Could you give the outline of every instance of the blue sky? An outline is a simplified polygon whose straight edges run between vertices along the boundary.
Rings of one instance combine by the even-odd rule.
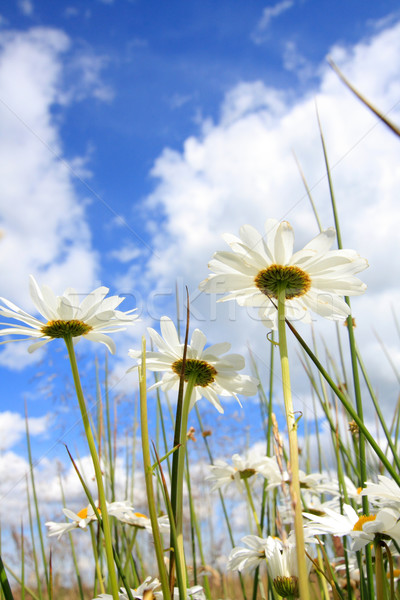
[[[395,200],[399,184],[399,143],[346,91],[325,63],[329,53],[353,81],[383,110],[399,122],[400,72],[400,14],[397,1],[335,2],[311,0],[253,1],[131,1],[52,2],[21,0],[0,8],[0,163],[1,295],[32,312],[28,291],[29,272],[59,293],[72,284],[84,294],[101,284],[128,298],[122,306],[128,310],[138,301],[142,322],[117,340],[118,354],[109,361],[114,383],[121,379],[118,393],[132,393],[135,377],[126,378],[128,348],[137,346],[147,325],[156,326],[159,316],[175,314],[175,281],[182,295],[187,284],[192,296],[194,316],[211,341],[231,341],[234,351],[245,351],[249,340],[264,365],[266,331],[237,308],[218,305],[197,292],[197,285],[207,274],[207,262],[215,250],[224,248],[221,232],[236,233],[245,221],[261,228],[266,217],[285,218],[294,224],[299,245],[318,233],[292,156],[293,148],[300,159],[326,227],[332,224],[314,106],[317,99],[330,154],[338,200],[342,210],[345,243],[369,258],[371,266],[364,278],[372,292],[356,302],[361,339],[381,393],[392,403],[394,375],[383,358],[371,327],[378,329],[396,358],[400,357],[389,311],[400,298],[398,265],[390,261],[392,273],[388,276],[388,258],[397,253],[400,216]],[[73,400],[62,392],[68,373],[61,343],[30,357],[25,345],[12,344],[0,352],[2,391],[0,422],[6,459],[1,466],[3,481],[14,458],[23,474],[25,449],[21,416],[28,401],[36,455],[52,460],[64,453],[57,436],[65,433],[64,441],[82,448],[76,424],[77,414]],[[307,384],[299,384],[298,400],[313,414]],[[245,426],[259,417],[256,403],[251,411],[240,413]],[[88,361],[98,349],[83,342],[80,351]],[[324,336],[334,335],[327,324],[317,322]],[[228,406],[230,415],[238,407]]]

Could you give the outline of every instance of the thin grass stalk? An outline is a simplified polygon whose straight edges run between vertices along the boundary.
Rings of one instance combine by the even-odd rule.
[[[299,461],[297,437],[297,423],[295,419],[294,414],[291,392],[289,364],[287,346],[285,320],[285,300],[286,294],[285,287],[282,285],[278,291],[278,328],[282,378],[282,384],[286,416],[289,444],[291,479],[290,490],[294,515],[294,526],[296,541],[296,549],[299,585],[300,596],[302,600],[309,600],[310,598],[304,539],[303,523],[299,475]]]
[[[0,555],[0,578],[1,588],[4,594],[5,600],[14,600],[10,585],[8,580],[7,575],[4,564]]]
[[[109,382],[108,384],[108,356],[106,352],[105,356],[104,379],[104,389],[106,408],[106,422],[107,436],[108,458],[109,463],[108,467],[109,475],[109,483],[111,491],[111,497],[112,501],[115,501],[115,470],[114,466],[115,458],[115,452],[113,452],[112,439],[112,431],[110,411]],[[99,389],[100,392],[100,386]]]
[[[182,433],[182,417],[184,405],[184,398],[185,376],[187,349],[188,343],[190,315],[189,304],[189,295],[186,288],[187,296],[186,327],[181,370],[175,417],[175,422],[171,413],[172,422],[174,422],[174,436],[173,447],[180,446]],[[177,520],[178,510],[178,496],[179,492],[178,481],[178,476],[180,455],[177,451],[173,456],[172,464],[171,485],[171,503],[175,524],[178,528]],[[174,547],[171,533],[170,545],[171,549],[170,558],[169,577],[171,594],[173,594],[174,582],[174,569],[176,557],[176,552],[173,551]]]
[[[34,468],[31,449],[29,428],[27,404],[25,400],[25,418],[26,436],[30,475],[33,498],[35,508],[36,522],[39,538],[44,573],[48,594],[49,592],[49,577],[47,567],[47,560],[45,552],[44,542],[40,515],[35,483]]]
[[[181,427],[181,433],[180,446],[177,451],[178,459],[176,483],[176,524],[177,546],[175,549],[175,553],[181,562],[182,574],[185,575],[185,559],[184,550],[183,527],[183,486],[185,458],[187,439],[188,419],[192,396],[197,378],[197,373],[193,372],[188,378],[186,388],[183,404]],[[179,600],[186,600],[186,589],[185,596]],[[187,580],[185,584],[187,589]],[[171,485],[175,485],[173,481]]]
[[[271,444],[273,421],[272,417],[273,407],[272,401],[273,399],[274,349],[277,344],[274,340],[274,332],[273,330],[268,338],[271,344],[269,371],[269,381],[268,400],[265,394],[262,384],[259,385],[259,394],[261,404],[265,406],[267,411],[266,450],[266,455],[271,456]],[[264,528],[264,522],[266,511],[267,513],[267,534],[270,534],[270,506],[267,502],[268,491],[267,490],[267,480],[264,479],[260,516],[260,527],[262,532]],[[253,586],[253,591],[252,600],[256,600],[258,587],[259,573],[260,569],[258,565],[254,573]],[[250,356],[257,379],[261,381],[258,371],[257,365],[250,350]],[[268,586],[273,590],[273,586]]]
[[[247,478],[246,477],[243,481],[246,490],[247,498],[250,508],[252,514],[256,525],[257,531],[258,536],[262,538],[263,536],[262,531],[258,517],[257,513],[252,496],[250,486]]]
[[[164,600],[171,600],[167,574],[164,561],[163,545],[158,523],[154,496],[153,481],[153,472],[151,464],[148,427],[147,410],[146,360],[146,346],[145,337],[142,340],[142,354],[141,363],[138,368],[139,372],[140,404],[141,428],[143,462],[149,511],[149,515],[152,527],[154,544],[159,574]]]
[[[319,401],[329,425],[334,440],[336,436],[336,428],[332,416],[329,411],[329,402],[325,387],[323,383],[321,371],[319,375],[323,397],[322,399],[314,377],[306,356],[305,359],[304,367]],[[343,456],[351,467],[354,473],[359,477],[359,471],[354,462],[347,447],[343,443],[342,439],[339,438],[340,449]]]
[[[198,548],[200,556],[201,564],[206,571],[206,563],[203,548],[201,531],[194,506],[193,497],[191,493],[191,488],[188,453],[186,453],[186,465],[187,483],[189,495],[190,507],[191,520],[194,526],[198,544]],[[205,594],[207,599],[211,600],[211,591],[208,576],[204,573],[203,580],[203,585]],[[193,569],[195,577],[194,582],[196,586],[197,583],[196,555],[194,551],[193,556]]]
[[[314,202],[307,182],[299,161],[294,151],[292,151],[296,164],[298,169],[309,200],[320,232],[322,232],[322,227],[321,223],[316,206]]]
[[[93,554],[94,559],[95,563],[94,582],[93,586],[94,590],[94,594],[97,595],[97,586],[100,585],[100,593],[104,594],[106,590],[105,589],[102,571],[100,563],[98,548],[98,541],[92,524],[89,524]]]
[[[50,549],[49,564],[49,590],[48,599],[51,600],[53,599],[53,577],[52,558],[52,553]]]
[[[232,548],[236,547],[228,515],[224,498],[222,493],[220,489],[218,489],[218,492],[225,521],[227,528],[230,541]],[[215,464],[214,463],[213,457],[209,446],[203,425],[199,409],[195,403],[195,409],[198,421],[202,436],[206,449],[211,465]],[[239,571],[239,578],[242,592],[244,600],[247,600],[245,586],[243,576]]]
[[[23,525],[21,521],[21,600],[25,600],[25,549],[24,538]]]
[[[339,323],[336,321],[335,323],[337,338],[339,354],[342,371],[345,385],[347,390],[349,390],[348,376],[347,375],[346,367],[341,339],[340,334],[339,327]]]
[[[190,476],[189,465],[189,460],[188,451],[186,451],[185,456],[185,477],[188,494],[190,517],[190,531],[191,537],[192,559],[193,577],[194,585],[198,585],[197,574],[196,544],[195,533],[195,519],[196,521],[195,513]]]
[[[21,586],[22,586],[22,582],[20,578],[7,563],[3,563],[4,568],[6,573],[7,571],[17,583]],[[25,584],[24,589],[28,595],[29,594],[32,598],[32,600],[40,600],[40,597],[29,587]],[[0,583],[0,585],[2,593],[4,593],[2,588]],[[11,595],[11,600],[13,600],[13,598]],[[0,562],[1,560],[1,555],[0,557]],[[0,570],[1,572],[1,568],[0,566]]]
[[[348,413],[357,424],[360,430],[373,449],[375,453],[379,458],[389,473],[400,487],[400,476],[395,470],[370,433],[363,422],[359,417],[356,411],[345,396],[334,382],[325,369],[304,340],[290,322],[286,320],[286,324],[322,375],[334,393],[339,399]]]
[[[392,451],[393,459],[399,471],[400,471],[400,459],[396,452],[396,448],[393,442],[378,402],[374,392],[368,375],[361,357],[360,350],[356,348],[358,362],[366,384],[377,415],[380,423],[385,434],[388,445]]]
[[[32,513],[30,496],[28,478],[26,478],[27,499],[27,503],[29,520],[30,532],[32,548],[32,552],[33,556],[36,580],[37,587],[40,600],[44,600],[43,599],[42,585],[39,571],[39,567],[36,549],[35,538],[34,533]]]
[[[79,593],[81,600],[84,600],[84,595],[81,577],[74,544],[72,533],[69,530],[68,534],[73,562],[78,585]],[[65,496],[61,477],[59,477],[59,481],[60,485],[62,502],[63,506],[66,507]]]
[[[351,314],[347,317],[347,325],[349,340],[354,390],[357,413],[361,422],[363,422],[363,410],[356,352],[356,347],[353,326],[353,320]],[[326,168],[329,185],[330,194],[336,232],[337,241],[339,250],[343,248],[338,214],[333,187],[327,152],[319,116],[317,110],[317,116]],[[359,485],[363,487],[367,479],[367,467],[366,458],[365,439],[360,431],[358,448],[359,454],[360,474]],[[368,589],[370,596],[370,600],[374,599],[373,572],[371,554],[369,546],[365,549],[367,573]],[[367,496],[362,496],[362,503],[364,514],[369,514],[369,505]],[[345,301],[351,309],[349,297],[345,297]]]
[[[134,589],[136,589],[140,584],[140,583],[134,558],[132,553],[136,540],[138,530],[137,526],[133,528],[133,533],[130,540],[128,538],[124,530],[123,529],[123,533],[125,544],[125,563],[123,566],[123,570],[128,580],[128,576],[126,574],[130,564],[132,569]]]
[[[102,474],[99,457],[97,452],[92,430],[90,426],[86,405],[80,380],[78,368],[72,339],[71,335],[66,335],[64,338],[67,348],[71,366],[76,392],[86,436],[94,467],[100,506],[102,527],[104,538],[109,580],[111,592],[114,600],[119,600],[119,593],[114,561],[112,544],[110,523],[108,515]]]
[[[381,347],[396,377],[398,383],[400,383],[400,374],[398,369],[397,368],[395,361],[393,361],[392,357],[382,340],[376,331],[374,331],[375,336]]]
[[[352,91],[355,96],[379,118],[395,135],[400,136],[400,128],[390,120],[378,109],[363,96],[349,81],[343,74],[331,58],[328,58],[328,62],[332,68],[339,77],[344,84]]]
[[[163,471],[160,458],[158,456],[157,449],[152,441],[154,453],[155,454],[158,468],[157,473],[161,485],[160,486],[162,491],[171,529],[171,537],[173,541],[173,548],[175,549],[178,547],[176,527],[168,488]],[[179,556],[178,556],[175,562],[179,594],[181,596],[186,594],[186,583],[187,579],[186,572],[181,569],[185,568],[185,562],[181,560]],[[171,596],[174,597],[174,589],[170,590]],[[154,470],[155,466],[151,468]]]
[[[159,388],[156,388],[157,410],[160,415],[160,419],[164,448],[165,453],[169,452],[168,451],[168,444],[165,425],[165,422],[163,414],[162,405]],[[168,473],[171,480],[171,465],[168,457],[167,459],[167,463]],[[156,374],[155,372],[155,379],[157,382]]]

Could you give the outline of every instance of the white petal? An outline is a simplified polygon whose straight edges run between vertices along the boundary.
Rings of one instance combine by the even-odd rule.
[[[291,226],[287,221],[283,221],[279,226],[275,236],[274,251],[274,257],[277,264],[284,265],[288,265],[292,257],[293,252],[294,240],[294,232]]]
[[[163,316],[160,321],[160,325],[161,333],[166,342],[172,347],[180,346],[180,342],[175,325],[170,318]]]

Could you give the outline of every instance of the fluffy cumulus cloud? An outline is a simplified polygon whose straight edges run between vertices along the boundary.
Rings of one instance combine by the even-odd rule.
[[[154,254],[148,266],[147,276],[160,289],[173,291],[176,280],[188,286],[192,294],[193,312],[214,341],[225,340],[234,341],[236,351],[250,339],[258,357],[267,356],[265,344],[266,331],[240,307],[215,305],[212,299],[196,292],[198,283],[207,276],[207,262],[216,250],[227,249],[220,235],[225,232],[237,234],[241,224],[248,223],[262,230],[266,217],[289,220],[295,229],[297,248],[301,247],[319,232],[293,156],[293,149],[301,164],[324,228],[334,224],[316,114],[316,99],[327,146],[341,222],[344,247],[353,248],[370,261],[370,268],[361,275],[369,287],[367,295],[352,300],[358,324],[358,334],[365,356],[372,368],[377,362],[385,366],[375,372],[381,391],[394,382],[394,375],[372,331],[373,326],[380,330],[387,343],[394,343],[393,322],[390,312],[391,306],[400,306],[400,264],[397,260],[400,213],[398,205],[400,141],[364,107],[339,80],[326,62],[318,67],[319,85],[302,97],[267,86],[264,82],[242,82],[226,95],[218,121],[204,120],[200,133],[186,140],[181,151],[166,149],[155,163],[152,174],[158,180],[154,192],[148,200],[150,208],[161,210],[165,218],[153,235]],[[400,24],[394,24],[352,47],[333,47],[330,54],[355,86],[394,120],[399,121],[400,66],[396,58],[400,51]],[[317,322],[319,329],[330,343],[336,343],[336,335],[330,323]],[[394,401],[392,388],[390,401]]]
[[[25,32],[5,32],[0,35],[0,84],[2,91],[0,110],[0,126],[2,133],[0,144],[0,198],[1,208],[0,271],[2,283],[2,294],[26,305],[28,273],[33,273],[62,293],[65,280],[78,287],[88,287],[96,275],[96,256],[91,246],[90,230],[85,220],[84,205],[75,192],[72,170],[66,164],[58,125],[54,115],[54,109],[58,103],[66,101],[63,88],[64,56],[71,46],[68,37],[61,31],[43,28],[36,28]],[[78,157],[73,163],[76,171],[81,161]]]

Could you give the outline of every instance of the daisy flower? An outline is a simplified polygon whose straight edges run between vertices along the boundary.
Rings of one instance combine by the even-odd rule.
[[[235,299],[239,305],[247,305],[259,308],[259,315],[265,325],[273,329],[277,329],[277,291],[285,283],[286,297],[286,317],[291,320],[311,321],[310,310],[329,319],[345,319],[351,311],[341,296],[361,295],[367,287],[353,275],[368,267],[367,261],[352,250],[329,250],[336,239],[335,229],[330,228],[320,233],[300,251],[293,253],[294,233],[289,223],[268,219],[265,224],[266,238],[250,225],[244,225],[240,230],[240,238],[227,233],[223,236],[233,252],[216,252],[208,266],[214,273],[200,284],[200,289],[212,293],[229,293],[219,301]]]
[[[307,513],[302,514],[313,523],[305,525],[305,528],[311,535],[330,534],[341,537],[349,534],[353,540],[351,549],[357,551],[373,541],[376,536],[380,536],[386,539],[393,539],[398,545],[400,542],[400,515],[398,511],[390,508],[385,508],[379,511],[375,514],[359,516],[356,512],[350,505],[344,504],[343,509],[345,515],[326,507],[324,516]]]
[[[184,377],[186,382],[192,374],[196,374],[195,385],[192,396],[191,407],[203,396],[210,401],[221,414],[223,410],[218,396],[226,397],[233,396],[240,403],[237,394],[251,396],[256,394],[258,381],[253,377],[236,373],[245,366],[244,358],[237,354],[224,354],[230,350],[230,343],[218,343],[205,348],[206,342],[206,336],[199,329],[195,329],[192,335],[190,343],[187,347],[187,351]],[[152,371],[158,371],[164,373],[160,381],[153,385],[149,389],[160,387],[165,391],[178,390],[183,361],[184,344],[180,342],[175,326],[169,317],[162,317],[160,322],[161,336],[152,328],[147,329],[154,345],[158,348],[158,352],[146,351],[146,368]],[[141,351],[130,350],[128,355],[140,361]]]
[[[96,516],[91,505],[90,505],[76,513],[75,513],[67,508],[63,508],[63,512],[67,518],[71,519],[71,522],[46,522],[45,526],[49,528],[48,535],[49,537],[56,536],[59,540],[62,535],[76,528],[86,529],[86,528],[92,521],[97,520]]]
[[[146,529],[150,523],[150,519],[146,516],[141,513],[135,511],[134,507],[127,501],[116,501],[109,504],[107,502],[107,511],[109,515],[119,520],[120,522],[128,524],[135,527],[140,528]]]
[[[234,481],[242,491],[242,480],[251,478],[260,473],[272,485],[279,485],[281,482],[281,473],[279,467],[275,458],[250,456],[246,458],[242,458],[239,454],[232,455],[232,466],[221,460],[216,460],[214,464],[209,466],[211,472],[205,479],[211,482],[213,491],[219,488],[225,487]]]
[[[274,584],[274,586],[279,595],[284,598],[289,597],[299,598],[299,594],[298,571],[297,564],[296,545],[289,541],[285,543],[276,538],[268,537],[266,553],[267,565],[268,572]],[[306,558],[308,574],[309,573],[313,562]]]
[[[111,353],[115,353],[115,342],[107,335],[124,329],[138,317],[132,314],[136,309],[125,312],[116,309],[124,299],[117,296],[106,297],[109,288],[101,286],[93,291],[80,302],[81,295],[72,288],[67,288],[62,296],[56,296],[52,290],[46,285],[40,287],[31,274],[29,287],[31,298],[39,313],[44,317],[44,321],[30,315],[9,301],[0,297],[0,314],[4,317],[18,321],[23,324],[3,323],[6,327],[0,330],[0,336],[19,335],[26,336],[22,340],[39,340],[29,346],[27,351],[32,352],[46,344],[53,339],[71,336],[76,341],[83,336],[89,340],[102,343],[107,346]]]

